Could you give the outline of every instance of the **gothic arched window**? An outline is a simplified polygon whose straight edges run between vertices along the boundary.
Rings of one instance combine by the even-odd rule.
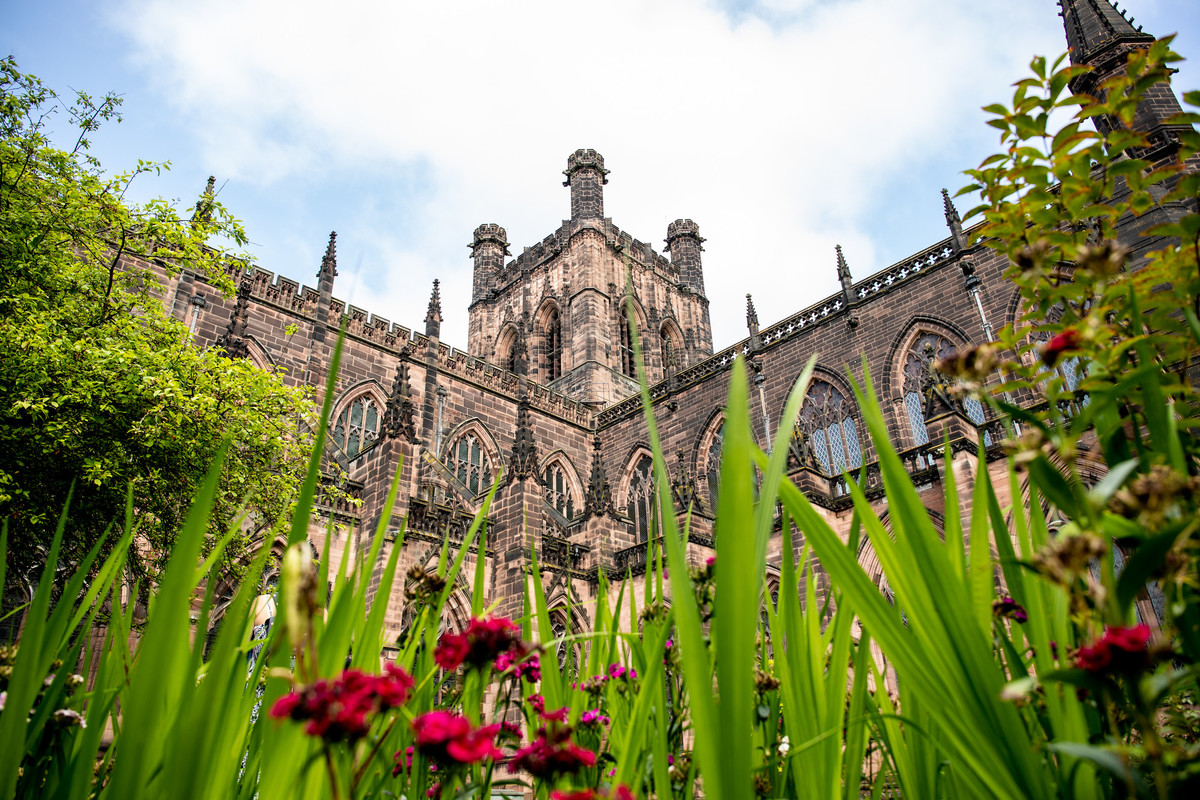
[[[546,351],[546,362],[547,368],[546,383],[558,379],[562,373],[562,331],[560,315],[557,309],[551,308],[547,316],[545,339]]]
[[[714,434],[710,444],[705,464],[705,475],[709,492],[710,508],[715,512],[719,498],[720,480],[720,468],[723,449],[723,430],[724,424],[723,420]]]
[[[844,470],[862,466],[862,453],[856,424],[852,414],[852,407],[841,392],[827,381],[817,379],[811,383],[802,406],[793,437],[793,446],[803,466],[815,461],[826,475],[840,475]]]
[[[662,344],[661,353],[664,373],[669,373],[678,366],[676,362],[675,343],[670,331],[664,327],[661,334],[661,340]]]
[[[655,506],[655,484],[653,476],[653,463],[649,455],[642,455],[637,463],[630,481],[627,499],[626,514],[632,521],[638,542],[646,542],[650,536],[652,511]]]
[[[636,365],[630,331],[630,324],[626,308],[622,306],[618,323],[618,334],[620,366],[622,373],[636,379]]]
[[[332,429],[332,439],[350,458],[355,456],[378,438],[380,418],[380,412],[371,395],[364,394],[356,398],[344,407],[337,417]]]
[[[490,485],[493,475],[492,464],[477,435],[473,433],[465,433],[453,444],[449,452],[450,467],[458,481],[468,488],[472,494],[478,494]]]
[[[568,520],[574,519],[575,510],[573,494],[566,473],[560,464],[556,463],[547,466],[544,472],[544,480],[547,502]]]
[[[925,422],[941,408],[951,408],[953,403],[948,393],[950,385],[947,379],[936,372],[933,366],[936,361],[951,356],[957,347],[944,337],[934,333],[922,333],[911,346],[906,356],[904,370],[904,402],[916,445],[928,444],[929,437]],[[974,425],[983,425],[987,419],[981,403],[977,398],[968,396],[962,400],[962,411]],[[985,433],[985,444],[991,444],[990,434]]]

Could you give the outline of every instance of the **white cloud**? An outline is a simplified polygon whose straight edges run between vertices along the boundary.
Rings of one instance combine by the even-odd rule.
[[[705,265],[717,347],[743,335],[744,293],[752,291],[764,325],[818,299],[835,287],[833,243],[842,242],[856,276],[863,276],[906,254],[882,238],[879,194],[920,173],[896,208],[923,206],[927,233],[909,252],[942,236],[937,186],[962,183],[955,170],[975,164],[994,143],[977,108],[1005,96],[1033,52],[1057,52],[1065,47],[1053,3],[1033,0],[988,4],[939,0],[776,0],[722,7],[701,2],[614,0],[600,5],[543,0],[524,2],[341,2],[222,0],[185,4],[158,0],[130,0],[113,19],[132,38],[135,58],[172,111],[192,120],[204,160],[218,175],[256,186],[261,197],[285,183],[311,204],[306,219],[339,219],[339,253],[356,252],[358,264],[343,265],[337,294],[405,325],[420,326],[432,277],[443,278],[444,337],[464,347],[471,272],[465,245],[478,222],[495,221],[507,227],[514,254],[554,230],[569,210],[560,172],[576,147],[596,147],[611,170],[605,212],[632,235],[660,246],[669,220],[693,217],[707,238]],[[335,204],[355,194],[354,177],[375,172],[420,180],[354,199],[365,210],[349,221]],[[324,230],[312,230],[311,264],[263,263],[272,271],[306,277],[324,246]],[[311,234],[291,229],[254,236],[271,253],[270,241]],[[254,210],[237,209],[256,230]]]

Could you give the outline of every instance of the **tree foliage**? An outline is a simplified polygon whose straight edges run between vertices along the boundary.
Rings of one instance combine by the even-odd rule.
[[[258,529],[272,524],[288,504],[302,475],[310,402],[304,391],[285,387],[280,378],[215,349],[196,349],[186,326],[164,313],[155,271],[191,270],[228,295],[230,254],[209,244],[212,239],[245,244],[244,230],[208,190],[189,218],[161,199],[137,206],[124,200],[132,180],[169,165],[140,162],[130,171],[109,176],[89,151],[89,138],[103,122],[118,121],[119,99],[111,95],[97,101],[82,93],[69,105],[34,77],[21,74],[12,59],[0,62],[0,354],[0,516],[9,520],[9,582],[34,574],[70,495],[70,523],[62,552],[67,561],[76,562],[123,513],[130,494],[142,547],[136,548],[130,561],[144,574],[155,575],[157,562],[168,552],[188,504],[222,444],[230,443],[209,532],[215,533],[237,524],[244,506],[250,513],[224,559],[234,565]],[[70,150],[57,149],[50,139],[50,122],[69,122],[74,142]]]

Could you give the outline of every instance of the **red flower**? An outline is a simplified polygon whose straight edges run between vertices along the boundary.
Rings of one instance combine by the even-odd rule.
[[[1041,349],[1041,355],[1044,362],[1049,366],[1053,367],[1062,355],[1079,349],[1082,339],[1078,331],[1071,328],[1067,328],[1057,334],[1044,344]]]
[[[462,736],[447,743],[446,748],[447,754],[456,761],[466,764],[473,763],[489,758],[497,758],[503,754],[494,746],[494,740],[500,729],[500,725],[496,724],[472,730]]]
[[[520,628],[510,620],[499,617],[472,618],[464,634],[442,634],[434,659],[443,669],[453,670],[465,661],[476,668],[494,661],[501,654],[520,643]]]
[[[1130,627],[1108,627],[1100,639],[1087,646],[1080,647],[1075,656],[1075,663],[1078,668],[1095,673],[1100,673],[1112,667],[1123,670],[1134,668],[1144,664],[1146,651],[1150,636],[1150,630],[1147,625],[1142,624]]]
[[[444,633],[441,637],[435,651],[434,660],[444,670],[451,671],[457,668],[466,658],[470,651],[470,646],[465,635]]]
[[[331,742],[359,739],[368,733],[372,722],[371,716],[382,710],[401,705],[407,698],[413,683],[412,678],[403,669],[389,664],[382,676],[369,675],[358,670],[345,670],[336,680],[322,680],[280,698],[270,711],[273,718],[290,718],[297,721],[309,721],[304,730],[307,734],[321,737]]]
[[[498,757],[501,752],[494,747],[494,740],[501,726],[491,725],[473,729],[467,718],[443,711],[432,711],[418,717],[412,722],[416,737],[416,746],[425,756],[442,763],[474,763],[490,757]]]
[[[1146,650],[1150,636],[1150,628],[1143,623],[1132,627],[1110,628],[1106,631],[1105,636],[1112,646],[1129,653],[1139,653]]]
[[[1075,658],[1076,666],[1086,671],[1096,673],[1104,671],[1109,665],[1112,659],[1111,650],[1105,642],[1101,641],[1094,645],[1081,647],[1077,652]]]
[[[570,714],[570,708],[565,706],[553,712],[547,712],[543,711],[539,714],[543,720],[550,722],[564,722]]]
[[[578,746],[570,741],[570,727],[552,724],[549,733],[546,728],[539,729],[538,738],[526,747],[519,749],[508,766],[510,773],[516,773],[523,770],[539,778],[545,778],[576,773],[582,768],[595,766],[596,760],[596,753]]]

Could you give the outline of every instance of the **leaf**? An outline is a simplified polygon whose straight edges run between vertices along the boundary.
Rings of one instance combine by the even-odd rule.
[[[1149,789],[1139,774],[1131,769],[1127,761],[1115,752],[1095,746],[1077,742],[1051,742],[1046,745],[1047,750],[1090,762],[1113,775],[1122,783],[1133,785],[1138,797],[1149,796]]]

